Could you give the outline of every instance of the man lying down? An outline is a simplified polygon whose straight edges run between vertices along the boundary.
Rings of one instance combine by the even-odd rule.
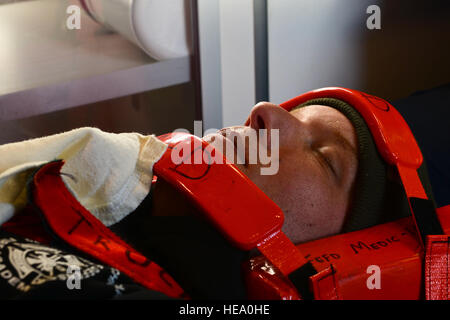
[[[0,269],[0,275],[0,298],[99,298],[103,299],[144,298],[154,299],[165,298],[163,294],[145,288],[114,268],[103,264],[72,248],[56,237],[49,243],[41,245],[28,241],[21,236],[27,236],[11,223],[25,211],[29,212],[32,199],[26,189],[37,169],[54,160],[61,159],[66,161],[60,173],[67,187],[82,206],[112,231],[172,276],[189,297],[200,299],[246,299],[246,290],[241,272],[242,263],[255,253],[240,250],[228,243],[219,232],[206,221],[195,207],[164,180],[160,179],[152,184],[152,168],[168,147],[154,136],[145,136],[135,133],[111,134],[92,128],[83,128],[48,137],[0,146]],[[246,125],[227,128],[227,132],[245,135],[248,130],[279,130],[278,172],[273,175],[261,175],[261,163],[235,164],[238,168],[281,208],[285,216],[283,231],[295,244],[346,232],[358,230],[410,215],[406,199],[396,172],[385,163],[377,151],[373,138],[364,120],[352,106],[340,100],[329,98],[310,100],[288,112],[276,105],[266,102],[259,103],[252,110]],[[80,266],[83,277],[78,288],[68,288],[69,264]],[[225,129],[203,138],[216,147],[223,146]],[[426,176],[424,165],[418,174]],[[426,185],[427,193],[431,196],[431,187]]]

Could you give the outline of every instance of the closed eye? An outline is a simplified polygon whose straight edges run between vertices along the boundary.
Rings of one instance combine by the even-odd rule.
[[[319,150],[316,152],[318,156],[321,163],[325,166],[327,170],[331,171],[331,172],[335,178],[338,178],[337,172],[333,164],[333,161],[330,159],[331,158]]]

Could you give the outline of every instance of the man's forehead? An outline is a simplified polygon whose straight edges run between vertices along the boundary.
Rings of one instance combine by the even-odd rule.
[[[343,119],[347,119],[348,120],[346,116],[338,110],[332,107],[324,105],[307,105],[309,106],[299,107],[295,108],[290,111],[290,113],[297,116],[314,116],[318,115],[322,118],[327,117],[339,117]]]
[[[314,121],[317,125],[322,126],[323,130],[332,130],[334,138],[341,146],[357,155],[357,140],[354,127],[352,123],[343,113],[336,109],[325,105],[311,105],[299,108],[294,108],[290,113],[301,121],[307,121],[309,120]]]

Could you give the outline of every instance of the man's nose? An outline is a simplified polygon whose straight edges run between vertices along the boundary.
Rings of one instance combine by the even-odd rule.
[[[283,130],[290,125],[292,125],[292,116],[285,110],[279,106],[272,103],[266,102],[261,102],[256,105],[252,108],[248,121],[247,119],[246,125],[256,130],[265,129],[268,131],[275,129]]]
[[[246,125],[254,129],[261,134],[261,130],[267,130],[267,146],[272,148],[272,137],[278,137],[277,142],[279,147],[282,147],[290,143],[294,135],[293,133],[296,127],[295,118],[289,112],[277,105],[267,102],[260,102],[252,109],[248,120],[247,121]]]

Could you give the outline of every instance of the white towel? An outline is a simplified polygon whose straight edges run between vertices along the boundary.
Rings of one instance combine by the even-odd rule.
[[[52,136],[15,143],[0,146],[0,225],[7,221],[19,210],[25,206],[27,200],[26,185],[28,179],[35,169],[43,164],[59,159],[65,160],[65,164],[62,169],[64,182],[80,203],[107,226],[114,224],[136,209],[149,192],[151,184],[153,166],[167,149],[167,145],[159,140],[154,136],[145,136],[135,133],[112,134],[93,128],[81,128],[75,130]]]

